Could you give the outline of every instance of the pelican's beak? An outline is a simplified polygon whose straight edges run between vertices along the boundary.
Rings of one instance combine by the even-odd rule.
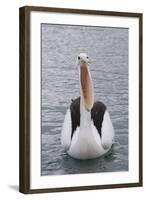
[[[90,75],[89,70],[87,66],[88,65],[84,65],[80,67],[80,73],[81,71],[80,75],[81,89],[81,96],[83,100],[84,105],[87,111],[91,111],[91,110],[93,106],[94,100],[93,87],[92,80]]]

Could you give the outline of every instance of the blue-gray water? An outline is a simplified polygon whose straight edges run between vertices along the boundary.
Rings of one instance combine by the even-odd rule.
[[[56,175],[65,174],[86,173],[103,172],[128,171],[128,29],[120,28],[96,27],[57,25],[42,24],[41,31],[42,29],[42,101],[41,108],[42,112],[41,125],[41,175]],[[105,155],[97,159],[84,161],[76,160],[67,155],[62,148],[60,140],[61,129],[66,111],[70,104],[72,99],[79,96],[79,91],[78,68],[76,64],[77,55],[82,52],[86,52],[92,61],[90,69],[94,85],[95,99],[104,102],[108,108],[112,119],[115,131],[115,141],[111,150]]]

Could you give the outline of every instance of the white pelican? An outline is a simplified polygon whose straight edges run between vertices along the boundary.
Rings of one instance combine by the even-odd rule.
[[[110,117],[109,113],[106,108],[106,107],[103,103],[98,101],[94,102],[94,97],[93,86],[91,77],[88,65],[90,62],[89,58],[86,53],[80,53],[78,57],[79,72],[80,86],[80,97],[72,101],[69,109],[67,110],[62,129],[61,136],[61,141],[62,145],[67,153],[72,157],[78,159],[91,159],[96,158],[106,153],[111,147],[113,142],[114,136],[114,129]]]

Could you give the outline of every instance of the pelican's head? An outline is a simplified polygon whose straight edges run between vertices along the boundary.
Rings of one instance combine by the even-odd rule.
[[[89,64],[90,62],[89,56],[85,53],[80,53],[77,58],[77,61],[78,65],[85,64]]]

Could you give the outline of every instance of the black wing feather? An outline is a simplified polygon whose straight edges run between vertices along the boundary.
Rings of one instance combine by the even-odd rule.
[[[91,111],[91,119],[93,119],[94,124],[96,128],[97,129],[100,136],[100,137],[102,136],[101,133],[102,135],[101,131],[102,125],[104,114],[106,110],[106,106],[101,102],[100,101],[96,101],[93,106],[92,110]]]
[[[70,106],[71,116],[72,124],[72,128],[71,139],[72,139],[74,131],[76,130],[76,128],[80,126],[80,97],[76,98],[78,99],[72,100],[72,102]]]

